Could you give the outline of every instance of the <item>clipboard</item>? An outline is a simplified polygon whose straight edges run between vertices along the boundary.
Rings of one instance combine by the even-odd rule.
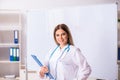
[[[31,55],[32,57],[41,68],[43,65],[39,59],[38,59],[36,55]],[[46,72],[46,77],[47,75],[50,79],[54,79],[54,78],[50,73],[49,71],[47,74]]]

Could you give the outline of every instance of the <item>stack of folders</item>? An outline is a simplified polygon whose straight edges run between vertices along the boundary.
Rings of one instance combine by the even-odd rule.
[[[5,80],[15,80],[15,75],[6,75],[4,76]]]
[[[19,31],[18,30],[14,30],[14,43],[17,44],[18,43]]]
[[[19,61],[19,48],[14,47],[10,47],[10,61]]]

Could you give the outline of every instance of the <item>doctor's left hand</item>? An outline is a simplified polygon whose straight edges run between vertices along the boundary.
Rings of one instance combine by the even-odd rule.
[[[43,66],[42,68],[41,66],[41,69],[39,73],[41,78],[44,78],[45,74],[48,73],[48,67],[47,66]]]

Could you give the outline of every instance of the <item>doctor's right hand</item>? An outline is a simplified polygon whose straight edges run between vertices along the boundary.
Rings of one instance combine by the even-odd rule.
[[[39,73],[41,78],[44,78],[45,74],[48,73],[48,67],[46,66],[42,66]]]

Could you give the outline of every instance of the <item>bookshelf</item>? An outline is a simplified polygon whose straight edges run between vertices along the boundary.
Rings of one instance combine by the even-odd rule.
[[[21,69],[21,62],[22,56],[21,58],[22,51],[21,44],[22,46],[21,40],[22,42],[21,38],[22,34],[22,27],[21,18],[22,16],[21,11],[17,10],[0,10],[0,80],[8,80],[10,78],[11,80],[11,78],[15,80],[23,80],[25,79],[21,79],[21,74],[20,74],[22,70]],[[15,40],[17,37],[17,43]],[[17,33],[14,32],[17,31]]]

